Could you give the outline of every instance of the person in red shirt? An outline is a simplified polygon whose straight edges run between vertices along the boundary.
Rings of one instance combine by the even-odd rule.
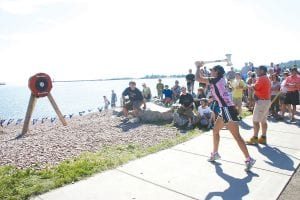
[[[252,144],[252,145],[260,143],[261,144],[266,144],[267,121],[268,110],[269,110],[271,103],[271,82],[269,78],[267,76],[267,68],[264,66],[259,66],[257,73],[258,73],[258,77],[256,81],[256,83],[251,86],[254,90],[254,94],[255,104],[253,112],[253,123],[254,133],[250,140],[245,142],[248,144]],[[262,131],[262,134],[260,138],[258,138],[258,134],[261,127]]]
[[[299,99],[300,81],[300,76],[298,73],[297,68],[295,65],[291,70],[291,75],[286,78],[285,87],[287,88],[287,92],[286,97],[284,103],[288,106],[289,114],[289,122],[291,122],[295,120],[294,116],[296,112],[296,105],[298,105],[300,104]],[[293,107],[293,109],[291,109],[291,104]]]

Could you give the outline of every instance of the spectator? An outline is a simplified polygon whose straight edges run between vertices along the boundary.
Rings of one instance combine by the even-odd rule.
[[[294,115],[295,117],[296,109],[296,105],[298,105],[300,104],[299,99],[300,81],[300,76],[298,73],[297,68],[295,65],[291,70],[291,75],[286,78],[286,81],[285,86],[287,87],[287,91],[286,98],[284,103],[287,105],[289,112],[289,122],[291,122],[295,120]],[[291,108],[292,107],[294,108]]]
[[[247,62],[246,62],[244,67],[242,67],[241,72],[241,76],[244,81],[246,81],[248,78],[248,72],[251,71],[251,70]]]
[[[189,74],[186,75],[187,88],[189,93],[192,94],[193,94],[194,88],[195,76],[192,72],[192,69],[189,69]]]
[[[179,81],[177,80],[176,79],[175,84],[172,88],[173,102],[175,102],[180,98],[181,88],[179,85]]]
[[[151,100],[152,96],[151,91],[149,87],[148,88],[144,82],[142,85],[143,89],[142,92],[144,99],[148,102]]]
[[[250,86],[253,84],[255,84],[256,80],[256,74],[254,72],[250,72],[250,74],[251,74],[249,79],[247,81],[248,101],[247,99],[248,103],[248,107],[249,111],[253,111],[254,105],[255,104],[254,97],[254,91],[253,87]]]
[[[208,99],[206,98],[201,98],[200,103],[201,104],[198,108],[198,115],[200,119],[200,128],[212,128],[215,120],[215,116],[213,111],[212,111],[208,105]]]
[[[186,117],[187,117],[189,122],[187,127],[190,128],[192,128],[192,120],[194,115],[193,111],[194,105],[193,107],[194,101],[193,96],[191,94],[187,93],[187,91],[186,87],[182,87],[181,90],[182,92],[180,96],[179,103],[181,106],[178,108],[177,113]]]
[[[208,100],[209,106],[214,113],[215,119],[213,120],[216,120],[220,113],[220,108],[217,101],[215,100],[213,96],[209,96],[209,99]]]
[[[161,79],[158,79],[158,82],[156,86],[158,98],[162,100],[163,99],[163,95],[162,92],[164,88],[164,84],[163,84]]]
[[[251,62],[249,62],[249,67],[252,72],[255,72],[255,68],[253,63]]]
[[[165,85],[165,88],[162,93],[163,93],[164,97],[163,101],[165,105],[169,106],[172,102],[172,90],[168,88],[170,87],[167,85]]]
[[[259,66],[258,71],[258,78],[256,82],[250,86],[250,87],[254,89],[255,106],[254,105],[253,116],[253,126],[254,132],[252,137],[245,143],[253,145],[258,143],[266,145],[267,141],[267,135],[266,137],[268,125],[267,124],[267,117],[271,102],[270,97],[271,99],[271,83],[268,77],[267,76],[267,67],[265,66]],[[258,136],[260,128],[261,128],[262,133],[260,138],[258,138]]]
[[[235,77],[235,72],[233,67],[231,67],[230,71],[227,72],[227,76],[226,76],[228,81],[232,81]]]
[[[110,103],[106,96],[103,96],[104,102],[104,109],[107,110],[110,104]]]
[[[116,92],[115,94],[114,90],[112,90],[111,99],[111,107],[114,108],[116,107],[117,97]]]
[[[241,115],[242,109],[242,103],[243,91],[246,87],[246,86],[245,82],[241,79],[241,76],[239,72],[238,71],[235,75],[235,79],[232,81],[231,85],[232,89],[232,93],[233,101],[238,111],[239,115]]]
[[[277,75],[278,77],[281,73],[281,69],[279,64],[276,64],[274,71]]]
[[[280,91],[280,85],[279,78],[276,73],[273,73],[271,77],[271,100],[273,103],[271,105],[270,110],[270,114],[277,119],[278,119],[278,113],[280,109],[279,106],[279,97],[277,95]],[[276,96],[276,100],[275,98]]]
[[[143,109],[146,109],[146,103],[144,99],[141,91],[137,88],[136,89],[136,84],[134,81],[130,81],[129,83],[129,87],[128,87],[124,90],[122,94],[123,104],[123,112],[125,117],[129,116],[128,115],[128,111],[133,109],[133,113],[135,117],[137,117],[140,109],[141,105],[144,104]],[[125,98],[127,95],[129,98],[129,102],[127,102],[126,103]]]
[[[287,105],[285,103],[286,95],[288,90],[286,86],[286,79],[289,75],[289,71],[287,70],[285,70],[283,74],[284,76],[280,86],[280,90],[281,94],[279,98],[280,104],[280,114],[279,119],[283,119],[284,118],[285,110],[286,112],[286,107]]]
[[[204,88],[203,87],[199,87],[197,91],[195,102],[195,106],[197,110],[200,105],[200,101],[202,98],[206,98],[205,91],[204,93]]]

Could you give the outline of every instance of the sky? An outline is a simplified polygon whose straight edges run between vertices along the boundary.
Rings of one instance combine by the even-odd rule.
[[[257,65],[283,62],[299,59],[300,36],[300,1],[295,0],[152,0],[48,0],[0,0],[0,82],[26,84],[30,76],[40,72],[48,73],[53,80],[91,79],[125,77],[140,77],[153,74],[186,74],[190,68],[195,69],[194,62],[198,60],[206,61],[224,59],[227,53],[232,54],[232,62],[234,67],[239,68],[250,61]]]

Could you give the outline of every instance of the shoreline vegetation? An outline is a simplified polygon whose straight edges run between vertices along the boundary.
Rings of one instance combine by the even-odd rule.
[[[15,139],[16,134],[21,130],[21,126],[12,128],[8,128],[0,131],[0,147],[1,151],[0,174],[0,199],[27,199],[65,185],[70,184],[106,170],[113,169],[130,161],[171,147],[184,142],[201,134],[202,130],[197,129],[189,130],[185,134],[181,134],[179,130],[170,124],[166,123],[152,124],[147,124],[124,122],[124,117],[116,117],[111,109],[100,113],[91,113],[82,117],[75,117],[68,120],[68,126],[64,127],[58,122],[54,124],[42,124],[31,126],[29,131],[25,136],[20,139]],[[243,116],[250,115],[246,111]]]

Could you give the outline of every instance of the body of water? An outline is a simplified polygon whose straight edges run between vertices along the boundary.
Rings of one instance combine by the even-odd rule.
[[[85,113],[92,112],[98,112],[98,109],[104,106],[103,96],[106,95],[110,101],[112,89],[116,92],[118,99],[117,106],[120,106],[120,98],[123,91],[128,86],[129,80],[109,80],[110,81],[62,82],[57,82],[53,83],[53,87],[51,93],[55,100],[63,115],[71,115],[69,114],[79,115],[79,112],[85,111]],[[14,119],[15,121],[18,119],[23,119],[25,116],[31,92],[27,86],[20,86],[0,85],[0,119]],[[47,97],[38,98],[35,107],[32,117],[32,119],[40,119],[46,117],[56,117],[56,114],[51,105]],[[157,96],[156,85],[159,79],[136,79],[137,87],[142,91],[142,83],[147,83],[145,84],[151,88],[152,96]],[[175,80],[179,80],[180,85],[186,85],[185,78],[165,78],[161,81],[171,87],[175,84]]]

